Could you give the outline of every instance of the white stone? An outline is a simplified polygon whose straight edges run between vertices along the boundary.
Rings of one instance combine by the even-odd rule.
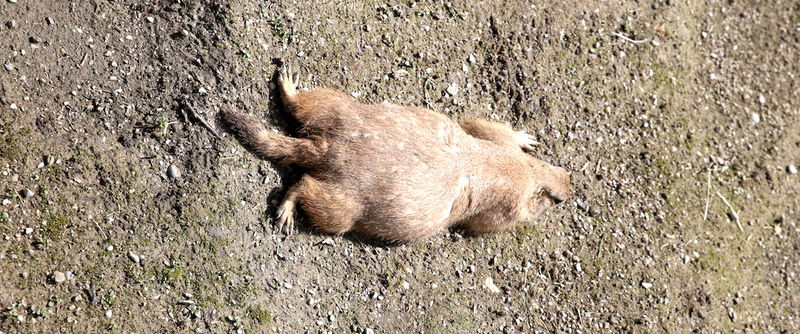
[[[484,281],[484,286],[492,293],[499,293],[501,292],[500,288],[495,285],[492,278],[491,277],[487,277]]]

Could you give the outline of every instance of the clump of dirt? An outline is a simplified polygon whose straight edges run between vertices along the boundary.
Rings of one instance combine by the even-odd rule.
[[[744,2],[681,2],[660,0],[635,3],[597,2],[510,3],[401,1],[348,3],[231,1],[59,2],[3,1],[0,9],[0,169],[0,332],[177,332],[279,331],[289,332],[662,332],[790,332],[800,327],[798,205],[800,186],[800,92],[796,77],[800,60],[800,6],[780,0],[767,7]],[[537,156],[571,170],[575,196],[532,224],[505,233],[466,238],[454,231],[418,243],[393,247],[364,242],[357,236],[333,237],[311,231],[290,237],[272,233],[274,211],[282,192],[298,178],[297,171],[255,159],[228,135],[214,136],[216,108],[224,103],[266,119],[270,127],[291,133],[295,125],[281,114],[272,76],[285,61],[300,69],[304,87],[325,86],[341,90],[363,101],[425,106],[460,120],[476,117],[504,121],[538,136]]]

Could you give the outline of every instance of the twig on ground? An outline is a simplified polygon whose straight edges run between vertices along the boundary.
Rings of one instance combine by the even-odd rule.
[[[613,35],[619,37],[619,38],[632,43],[637,44],[645,43],[647,42],[646,38],[645,40],[634,40],[620,33],[616,32],[614,32]]]
[[[220,134],[203,118],[202,118],[190,104],[184,100],[182,100],[181,103],[182,108],[186,111],[195,119],[199,122],[217,138],[221,138]]]
[[[731,212],[733,216],[733,219],[736,223],[738,228],[741,232],[745,232],[744,231],[741,225],[738,213],[734,210],[732,206],[724,196],[718,191],[716,191],[716,193],[720,198],[724,202]]]
[[[711,167],[708,168],[707,179],[707,192],[705,204],[705,208],[703,217],[703,221],[707,220],[709,205],[710,201],[711,181]]]
[[[431,108],[432,106],[428,98],[428,91],[427,87],[429,83],[429,78],[426,77],[423,83],[423,96],[426,107]]]
[[[103,237],[104,239],[108,240],[108,238],[104,231],[102,229],[96,221],[94,223],[96,227]]]

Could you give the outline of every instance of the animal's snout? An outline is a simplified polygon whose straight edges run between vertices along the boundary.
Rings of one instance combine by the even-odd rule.
[[[568,172],[564,168],[558,167],[550,166],[550,177],[545,188],[546,188],[548,195],[556,205],[569,198],[570,194],[570,177]]]

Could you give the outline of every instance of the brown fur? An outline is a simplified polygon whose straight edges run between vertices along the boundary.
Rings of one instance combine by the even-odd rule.
[[[282,224],[292,225],[295,203],[300,205],[317,228],[325,232],[340,234],[353,231],[365,235],[398,242],[415,241],[452,226],[460,226],[475,234],[506,230],[518,222],[531,219],[544,210],[568,198],[570,192],[569,177],[564,169],[552,166],[524,152],[535,143],[530,136],[502,124],[479,120],[468,122],[460,126],[443,115],[423,108],[405,107],[390,104],[362,105],[341,92],[319,89],[298,93],[291,75],[284,71],[279,78],[281,93],[287,111],[303,125],[302,133],[305,138],[292,138],[268,131],[256,120],[223,106],[222,115],[241,142],[263,158],[276,159],[285,164],[296,164],[305,168],[306,174],[287,194],[279,212]]]

